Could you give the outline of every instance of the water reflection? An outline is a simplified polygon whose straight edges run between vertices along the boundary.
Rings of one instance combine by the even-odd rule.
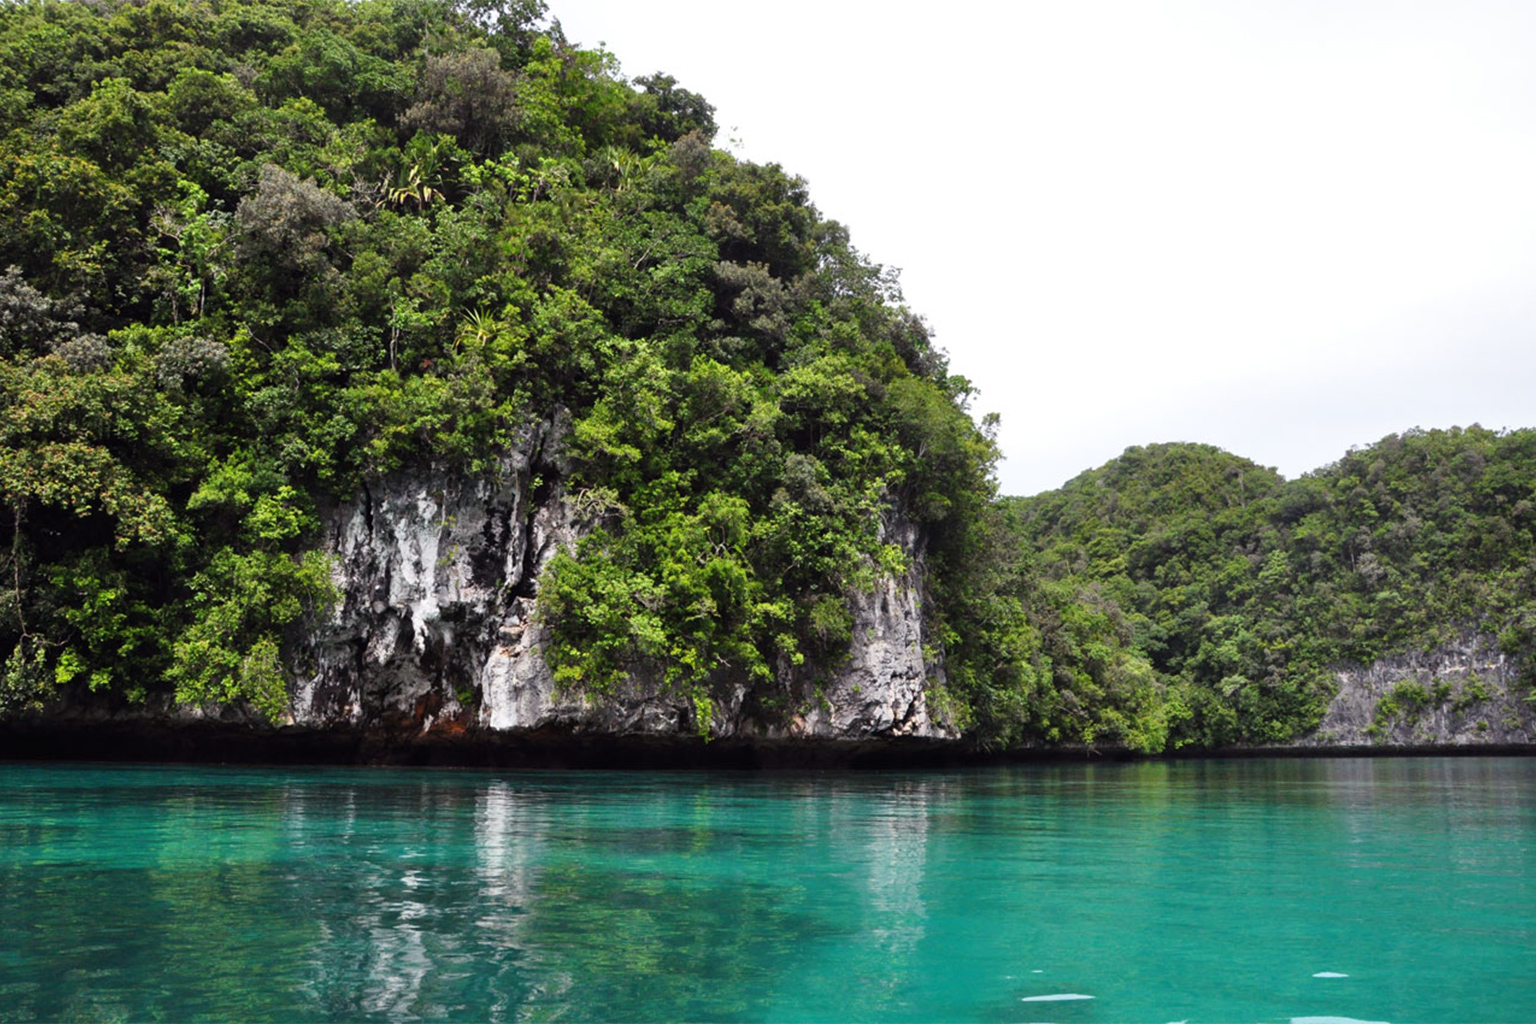
[[[1007,1020],[1045,999],[1062,1019],[1338,1017],[1504,1019],[1536,1016],[1536,982],[1527,968],[1536,949],[1536,762],[1488,759],[1279,761],[1073,765],[919,775],[527,774],[0,767],[0,1020],[242,1019]]]

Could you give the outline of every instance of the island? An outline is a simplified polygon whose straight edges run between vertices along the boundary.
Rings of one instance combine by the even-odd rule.
[[[539,3],[374,2],[84,4],[44,0],[0,12],[0,608],[0,755],[483,763],[905,763],[996,756],[1532,749],[1536,642],[1536,430],[1406,429],[1295,480],[1208,445],[1141,446],[1051,492],[1023,498],[997,494],[995,417],[972,417],[973,383],[954,373],[890,271],[859,252],[793,173],[716,148],[712,106],[665,73],[626,79],[609,53],[572,44]]]

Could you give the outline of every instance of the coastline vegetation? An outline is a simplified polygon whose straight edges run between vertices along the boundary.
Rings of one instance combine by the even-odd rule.
[[[276,718],[287,705],[289,637],[337,596],[315,540],[321,510],[375,476],[429,463],[484,473],[531,422],[562,414],[572,422],[560,485],[601,511],[596,529],[550,568],[539,596],[556,638],[547,655],[561,682],[599,692],[644,663],[707,714],[715,685],[745,678],[766,713],[780,700],[785,675],[834,661],[851,636],[847,592],[912,568],[888,527],[909,522],[922,534],[925,608],[948,681],[932,696],[977,744],[1119,743],[1138,749],[1281,742],[1315,725],[1331,692],[1331,666],[1481,630],[1528,664],[1536,645],[1536,433],[1454,429],[1392,436],[1296,482],[1207,446],[1138,448],[1044,496],[998,498],[991,419],[972,420],[970,383],[952,373],[890,273],[854,249],[846,228],[817,211],[801,178],[714,148],[713,108],[665,73],[626,80],[611,54],[570,44],[538,0],[94,0],[20,0],[0,7],[0,716],[37,708],[65,693],[109,706],[171,691],[179,701],[244,704]]]

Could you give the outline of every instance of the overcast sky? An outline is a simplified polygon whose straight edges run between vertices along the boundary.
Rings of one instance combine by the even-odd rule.
[[[1536,2],[1056,0],[1005,4],[782,0],[767,4],[693,0],[549,0],[569,39],[614,52],[628,77],[663,70],[716,105],[720,145],[803,176],[820,211],[850,227],[855,245],[876,262],[901,268],[904,293],[961,372],[981,388],[972,412],[1002,414],[1002,491],[1022,495],[1053,487],[1135,444],[1180,440],[1212,443],[1296,477],[1392,431],[1455,425],[1536,426]]]

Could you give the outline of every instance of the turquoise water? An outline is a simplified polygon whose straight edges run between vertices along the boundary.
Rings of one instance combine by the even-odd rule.
[[[1053,765],[923,774],[616,774],[0,765],[0,1020],[506,1020],[1279,1021],[1318,1017],[1390,1021],[1536,1021],[1536,760],[1462,758]]]

